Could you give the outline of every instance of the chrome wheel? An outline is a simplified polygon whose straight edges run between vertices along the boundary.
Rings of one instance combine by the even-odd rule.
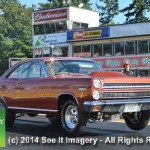
[[[76,134],[76,135],[83,131],[84,127],[85,125],[86,127],[87,119],[87,114],[82,112],[81,111],[77,104],[77,103],[72,100],[70,100],[66,101],[63,105],[63,106],[61,110],[61,115],[60,122],[61,120],[61,125],[64,131],[70,135],[72,134]]]
[[[79,114],[78,116],[78,111],[76,107],[72,105],[71,105],[66,109],[65,116],[65,120],[66,124],[70,129],[74,129],[78,124],[78,118]]]

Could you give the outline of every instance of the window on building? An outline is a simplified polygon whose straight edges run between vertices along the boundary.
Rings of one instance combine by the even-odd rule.
[[[51,27],[49,23],[45,24],[44,25],[45,29],[45,33],[48,34],[53,33],[51,31]]]
[[[58,22],[48,23],[36,25],[34,25],[34,35],[45,34],[43,33],[47,34],[54,33],[66,32],[67,30],[67,22],[65,21],[60,21]]]
[[[125,42],[125,55],[134,54],[135,54],[135,41],[130,41],[132,42]]]
[[[104,43],[103,46],[103,52],[104,56],[112,56],[112,43]]]
[[[139,54],[144,53],[149,53],[149,41],[147,40],[143,40],[145,41],[138,41],[138,52]]]
[[[81,54],[81,46],[73,46],[73,57],[82,57]]]
[[[38,24],[40,25],[34,25],[34,34],[37,35],[44,34],[44,28],[43,24]]]
[[[91,50],[90,45],[83,45],[82,48],[82,57],[89,58],[87,57],[91,57],[91,52],[90,48]]]
[[[56,22],[56,29],[59,34],[59,32],[63,32],[67,31],[67,26],[66,21],[59,21],[61,22]]]
[[[81,28],[88,28],[88,24],[86,23],[81,23]]]
[[[68,47],[61,47],[62,51],[62,57],[68,57]]]
[[[96,57],[103,56],[103,53],[102,44],[96,44],[98,45],[94,45],[94,50],[93,57]]]
[[[56,33],[56,24],[55,23],[51,23],[50,25],[51,29],[51,33]]]
[[[120,55],[124,55],[124,42],[119,42],[114,44],[115,48],[114,47],[115,51],[115,55],[118,55],[116,56]]]
[[[72,29],[84,28],[88,28],[88,24],[86,23],[74,22],[73,21]]]
[[[76,22],[73,22],[72,30],[73,29],[81,28],[80,27],[80,23]]]

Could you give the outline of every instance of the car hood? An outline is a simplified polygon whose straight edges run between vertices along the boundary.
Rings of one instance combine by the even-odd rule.
[[[104,83],[145,83],[150,84],[150,78],[148,77],[134,77],[125,75],[119,72],[103,71],[105,72],[92,72],[90,75],[95,78],[99,78],[103,80]]]
[[[95,78],[99,78],[103,80],[103,83],[143,83],[150,84],[150,78],[148,77],[134,77],[125,75],[119,72],[108,71],[105,71],[101,72],[93,72],[89,74],[78,74],[70,73],[58,75],[54,78],[72,78],[70,79],[74,78],[73,79],[77,78],[81,79],[82,78],[86,79],[88,78],[90,79]]]

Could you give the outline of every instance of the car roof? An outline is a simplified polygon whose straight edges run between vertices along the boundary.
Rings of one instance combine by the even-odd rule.
[[[19,65],[23,63],[34,61],[39,61],[37,60],[42,61],[58,60],[78,60],[76,61],[80,60],[83,61],[81,60],[86,61],[91,61],[91,62],[95,61],[89,58],[85,58],[75,57],[42,57],[40,58],[28,58],[22,61],[20,61],[13,65],[12,67]]]
[[[42,58],[36,58],[33,60],[37,59],[46,61],[51,60],[81,60],[94,61],[92,59],[88,58],[72,57],[44,57]]]
[[[37,61],[37,60],[42,61],[58,60],[71,60],[80,61],[78,60],[83,61],[91,61],[91,62],[95,61],[90,58],[86,58],[74,57],[44,57],[40,58],[31,58],[21,61],[15,64],[18,65],[16,64],[21,64],[26,62]]]

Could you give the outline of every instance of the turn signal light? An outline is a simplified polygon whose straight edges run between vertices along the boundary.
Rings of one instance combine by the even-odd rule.
[[[101,106],[94,106],[93,109],[94,112],[100,111],[101,110]]]

